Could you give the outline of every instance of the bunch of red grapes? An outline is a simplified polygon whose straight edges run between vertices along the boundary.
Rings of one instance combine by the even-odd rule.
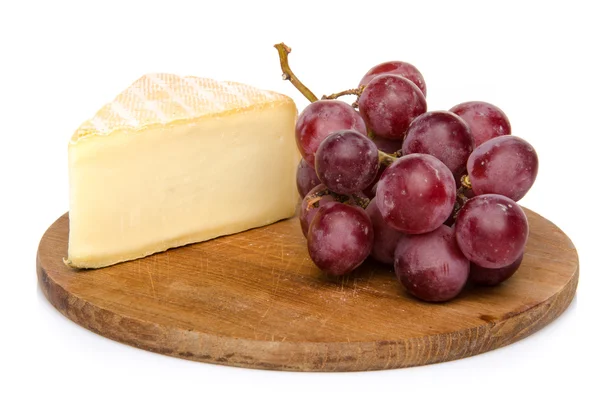
[[[299,116],[296,126],[296,141],[303,158],[297,169],[297,187],[303,199],[300,216],[302,230],[307,238],[309,255],[318,268],[330,275],[345,275],[357,268],[370,256],[377,261],[393,266],[398,279],[409,293],[425,301],[447,301],[457,296],[469,281],[475,284],[496,285],[511,277],[520,266],[529,232],[527,216],[517,203],[533,185],[538,171],[538,158],[534,149],[528,142],[511,134],[511,126],[504,112],[492,104],[477,101],[461,103],[446,111],[427,111],[426,85],[421,73],[410,63],[394,61],[374,66],[359,82],[358,111],[346,102],[334,99],[313,101]]]

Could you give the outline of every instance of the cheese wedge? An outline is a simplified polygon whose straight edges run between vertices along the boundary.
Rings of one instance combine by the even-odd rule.
[[[70,227],[67,265],[79,268],[98,268],[146,256],[169,249],[270,224],[293,215],[298,201],[294,172],[300,158],[293,133],[298,110],[290,97],[241,84],[194,77],[181,77],[169,74],[150,74],[142,77],[79,127],[69,143]]]

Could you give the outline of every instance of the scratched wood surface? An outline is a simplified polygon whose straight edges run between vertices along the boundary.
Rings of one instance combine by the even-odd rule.
[[[501,347],[526,337],[558,317],[571,302],[577,286],[579,269],[577,253],[569,238],[547,219],[527,210],[530,226],[530,236],[522,266],[512,278],[500,286],[491,288],[468,288],[456,299],[446,304],[428,304],[411,298],[396,280],[390,267],[367,262],[351,275],[340,278],[326,277],[310,262],[297,218],[238,234],[171,250],[145,258],[97,270],[73,270],[61,263],[67,252],[68,215],[61,216],[47,231],[40,242],[37,258],[38,281],[45,296],[64,315],[80,325],[108,338],[154,352],[197,361],[253,368],[300,371],[353,371],[408,367],[458,359]]]

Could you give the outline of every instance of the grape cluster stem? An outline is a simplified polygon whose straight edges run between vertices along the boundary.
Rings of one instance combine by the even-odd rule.
[[[466,195],[467,191],[471,190],[472,186],[468,174],[466,174],[461,177],[461,186],[457,190],[456,201],[453,216],[455,220],[460,210],[468,200]]]
[[[297,78],[290,68],[288,57],[292,50],[289,46],[282,42],[274,45],[278,52],[281,66],[283,80],[289,80],[311,103],[318,101],[317,96]],[[350,89],[329,95],[324,95],[321,99],[335,99],[341,96],[348,95],[356,95],[359,97],[362,93],[365,87],[361,85],[360,87],[354,89]],[[378,151],[380,164],[387,166],[391,164],[391,163],[398,158],[381,151]],[[351,105],[356,108],[358,107],[358,98],[357,101]],[[372,134],[370,131],[369,136],[372,140]]]
[[[355,108],[358,108],[358,100],[363,91],[364,91],[365,87],[366,86],[362,85],[357,88],[348,89],[340,92],[328,95],[323,95],[321,99],[324,100],[329,100],[336,99],[342,96],[351,95],[356,95],[357,97],[355,101],[353,102],[351,106]]]
[[[461,186],[465,188],[466,189],[472,189],[472,187],[469,176],[466,174],[461,177]]]
[[[369,205],[370,199],[364,197],[360,197],[354,194],[350,196],[336,193],[328,189],[326,189],[317,193],[316,196],[307,201],[307,209],[311,207],[318,208],[319,202],[323,196],[328,195],[333,196],[336,201],[343,203],[348,203],[352,198],[356,204],[364,209]]]
[[[278,50],[282,72],[283,72],[282,78],[291,82],[310,102],[314,102],[318,100],[314,93],[303,84],[295,75],[291,70],[289,65],[288,56],[291,52],[291,48],[283,43],[273,45]]]

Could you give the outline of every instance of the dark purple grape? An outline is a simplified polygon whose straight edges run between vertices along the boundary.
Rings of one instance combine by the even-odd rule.
[[[437,229],[428,233],[417,235],[407,235],[400,239],[396,249],[394,266],[397,277],[408,292],[422,300],[436,302],[448,301],[456,297],[463,289],[467,281],[469,273],[469,261],[458,248],[453,231],[450,227],[443,225]]]
[[[395,140],[387,139],[375,136],[371,139],[376,145],[378,149],[385,153],[392,154],[396,153],[402,149],[403,140]]]
[[[298,118],[295,130],[297,146],[302,156],[310,166],[314,167],[314,156],[320,144],[328,135],[341,130],[354,130],[366,136],[367,132],[365,124],[357,111],[348,104],[339,100],[319,100],[308,105],[301,113]]]
[[[367,126],[374,134],[383,138],[402,140],[412,120],[427,110],[427,105],[424,95],[416,85],[404,77],[396,75],[380,75],[369,82],[358,99],[359,111]]]
[[[528,238],[529,228],[526,215],[518,204],[507,197],[495,194],[485,194],[469,199],[458,213],[455,226],[457,242],[461,250],[468,259],[482,267],[495,269],[505,267],[516,261],[523,251]]]
[[[368,215],[362,208],[337,202],[329,202],[322,205],[310,224],[308,235],[308,252],[315,265],[325,273],[338,276],[347,274],[363,263],[371,251],[374,238],[373,228]]]
[[[467,169],[473,192],[477,195],[490,193],[503,195],[517,202],[525,196],[536,180],[538,169],[538,157],[534,147],[521,138],[512,135],[494,138],[486,142],[474,150],[467,163]]]
[[[515,262],[507,266],[495,269],[482,267],[472,262],[471,261],[469,279],[473,284],[487,286],[495,286],[509,279],[518,269],[522,263],[523,253],[522,253]]]
[[[377,146],[368,138],[355,131],[347,130],[333,133],[324,139],[317,150],[315,158],[315,169],[319,179],[331,190],[340,194],[350,194],[361,191],[369,186],[375,179],[379,166],[379,160]]]
[[[301,197],[305,197],[308,192],[316,186],[321,183],[313,167],[309,166],[307,162],[303,159],[301,159],[298,165],[296,175],[296,182],[298,191]]]
[[[399,158],[386,169],[377,185],[377,191],[375,199],[383,217],[390,226],[402,232],[412,234],[425,233],[437,229],[450,215],[454,206],[456,195],[456,187],[454,177],[448,168],[439,160],[429,154],[411,154]]]
[[[450,112],[454,113],[460,116],[469,126],[475,142],[475,146],[478,146],[490,139],[500,136],[511,134],[511,125],[505,113],[500,109],[492,104],[480,101],[471,101],[459,104],[451,108]]]
[[[402,154],[423,153],[433,155],[445,164],[453,174],[458,182],[461,176],[465,174],[467,160],[474,147],[474,142],[468,126],[462,119],[453,113],[444,111],[432,111],[423,114],[414,119],[409,128],[402,147]]]
[[[393,265],[394,261],[394,253],[399,240],[404,234],[390,227],[384,220],[376,204],[375,199],[368,204],[366,211],[370,218],[374,232],[374,241],[370,256],[382,263]]]
[[[420,89],[424,96],[426,96],[426,86],[424,78],[418,69],[414,66],[406,62],[398,61],[388,61],[375,66],[369,70],[361,80],[359,86],[366,85],[374,78],[383,74],[390,74],[399,75],[406,78],[411,81]]]

